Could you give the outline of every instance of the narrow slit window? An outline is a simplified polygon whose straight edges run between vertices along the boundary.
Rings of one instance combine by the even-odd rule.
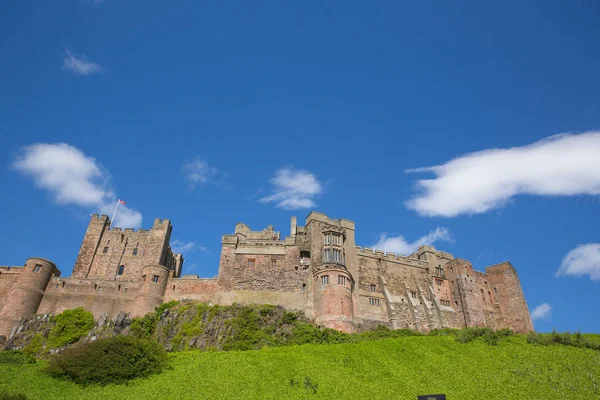
[[[153,275],[152,282],[154,283],[158,283],[159,281],[159,276],[157,275]]]
[[[254,268],[255,266],[255,259],[248,259],[248,268]]]
[[[132,254],[133,255],[135,256],[138,255],[138,248],[134,248]]]
[[[106,254],[108,251],[109,247],[107,246],[106,245],[103,249],[103,254]]]
[[[35,264],[33,271],[35,273],[39,273],[41,271],[42,265],[40,264]]]
[[[119,276],[123,275],[125,267],[126,266],[122,265],[118,267],[117,275]]]
[[[271,266],[273,269],[277,268],[277,261],[276,259],[272,259],[271,262]]]

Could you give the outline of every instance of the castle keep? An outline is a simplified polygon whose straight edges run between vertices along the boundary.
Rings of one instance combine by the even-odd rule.
[[[494,328],[510,328],[520,333],[534,330],[515,268],[508,261],[487,267],[484,272],[474,270],[468,261],[424,245],[414,254],[402,256],[355,245],[355,223],[344,219],[335,220],[317,212],[310,212],[303,227],[292,216],[289,236],[283,237],[270,226],[258,232],[239,222],[233,234],[223,236],[218,277],[209,279],[186,275],[181,276],[183,256],[173,253],[169,245],[172,228],[170,220],[156,219],[150,230],[111,228],[108,216],[92,215],[70,279],[60,277],[60,272],[52,262],[42,258],[31,258],[21,267],[0,266],[0,335],[9,336],[22,318],[38,313],[59,313],[67,309],[83,307],[98,317],[114,318],[119,312],[127,312],[134,316],[144,315],[165,301],[190,299],[224,305],[235,303],[268,303],[302,311],[317,324],[347,332],[352,332],[383,324],[395,329],[408,328],[423,331],[445,327],[488,326]]]

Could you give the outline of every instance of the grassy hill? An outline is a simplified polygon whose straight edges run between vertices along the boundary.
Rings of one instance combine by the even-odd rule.
[[[172,368],[161,374],[133,381],[127,385],[83,388],[71,382],[52,379],[43,372],[43,363],[16,366],[0,365],[0,393],[22,393],[29,399],[324,399],[416,399],[419,394],[446,393],[449,400],[513,399],[549,400],[554,399],[600,399],[600,351],[559,345],[544,346],[527,343],[525,335],[503,338],[495,347],[478,340],[463,345],[450,336],[411,336],[355,343],[274,347],[260,350],[219,352],[184,351],[170,354]]]

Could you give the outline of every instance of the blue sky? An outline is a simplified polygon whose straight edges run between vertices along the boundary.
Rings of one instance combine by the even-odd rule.
[[[600,238],[598,234],[600,179],[600,53],[599,2],[446,2],[288,2],[104,1],[16,2],[0,12],[0,76],[0,179],[3,185],[0,207],[4,210],[1,265],[20,265],[31,255],[54,260],[65,276],[70,275],[90,213],[109,211],[117,197],[127,201],[119,224],[149,228],[156,217],[172,219],[177,246],[185,252],[185,272],[209,277],[217,274],[221,235],[231,233],[240,220],[258,230],[270,224],[287,235],[290,215],[304,219],[311,209],[356,221],[356,243],[403,253],[425,242],[471,261],[477,270],[509,259],[517,269],[538,330],[600,331],[596,308],[600,298]]]

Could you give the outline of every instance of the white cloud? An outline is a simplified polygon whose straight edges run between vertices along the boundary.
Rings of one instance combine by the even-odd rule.
[[[48,191],[57,203],[65,205],[73,204],[97,212],[112,216],[117,199],[110,185],[110,174],[100,166],[94,158],[86,156],[82,151],[65,143],[51,144],[39,143],[24,147],[12,164],[13,168],[32,178],[36,187]],[[120,205],[113,224],[124,227],[140,227],[142,222],[142,215],[139,211],[129,208],[125,205]]]
[[[566,275],[580,276],[585,275],[590,275],[591,280],[595,281],[600,280],[600,243],[592,243],[581,245],[573,249],[565,256],[559,269],[556,274],[557,276]]]
[[[534,320],[546,319],[546,318],[550,317],[552,307],[547,303],[543,303],[536,307],[531,313],[531,318]]]
[[[185,175],[185,178],[189,185],[190,189],[194,189],[199,184],[204,184],[218,178],[220,174],[219,170],[198,157],[182,165],[182,170]]]
[[[65,47],[65,57],[63,61],[63,68],[73,71],[76,75],[89,75],[97,73],[101,73],[104,69],[98,64],[90,61],[83,55],[77,56],[71,53],[68,48]]]
[[[262,198],[258,201],[265,203],[272,202],[276,203],[276,206],[282,208],[290,210],[315,207],[314,197],[322,193],[323,189],[321,184],[313,174],[307,171],[301,170],[295,170],[291,168],[284,168],[277,171],[275,175],[270,181],[273,186],[273,194]]]
[[[555,196],[586,195],[600,195],[600,131],[591,131],[577,135],[569,134],[556,135],[525,146],[505,149],[490,149],[457,157],[442,165],[409,170],[405,172],[429,172],[435,175],[434,179],[418,180],[416,186],[419,192],[415,197],[406,202],[406,206],[417,211],[420,215],[452,217],[462,214],[475,214],[501,207],[513,197],[520,194]]]
[[[186,242],[176,239],[171,243],[171,247],[172,251],[176,253],[183,254],[199,251],[207,253],[208,249],[204,246],[202,246],[194,242]]]
[[[380,235],[378,242],[371,247],[387,252],[396,253],[402,255],[409,255],[415,252],[421,245],[431,245],[438,241],[454,242],[450,233],[445,227],[439,227],[413,242],[408,242],[403,236],[389,237],[384,233]]]

